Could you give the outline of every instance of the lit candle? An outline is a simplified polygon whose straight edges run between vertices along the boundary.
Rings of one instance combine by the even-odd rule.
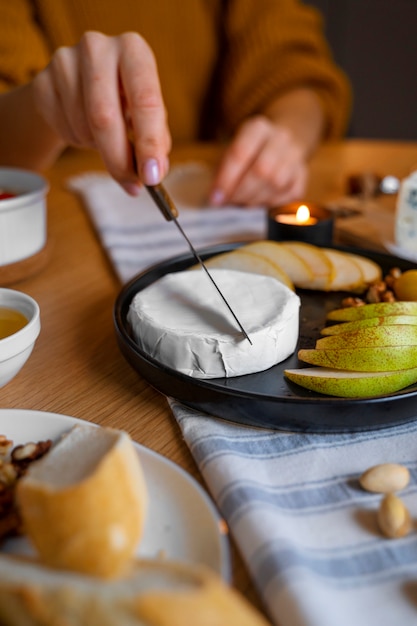
[[[305,226],[306,225],[312,225],[317,223],[317,218],[311,216],[308,206],[303,204],[299,206],[295,214],[288,213],[290,214],[284,213],[275,215],[276,221],[287,224],[292,224]]]
[[[272,240],[293,240],[306,242],[318,245],[329,245],[332,243],[333,231],[333,218],[331,212],[319,205],[311,203],[306,204],[293,203],[285,206],[272,208],[268,213],[268,238]]]

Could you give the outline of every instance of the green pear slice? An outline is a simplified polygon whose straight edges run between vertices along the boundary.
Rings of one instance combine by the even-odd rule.
[[[396,325],[387,325],[360,329],[349,332],[324,337],[316,341],[316,349],[329,349],[367,347],[417,345],[417,326],[411,325],[398,324]]]
[[[367,347],[332,349],[301,349],[298,353],[298,358],[307,363],[323,367],[327,367],[352,371],[369,371],[378,372],[404,370],[417,367],[417,345],[410,346],[372,347]]]
[[[363,398],[383,395],[395,392],[417,382],[417,367],[398,371],[378,372],[356,372],[340,370],[329,368],[316,368],[285,370],[286,377],[293,382],[305,388],[322,394],[343,397],[358,397]]]
[[[393,315],[408,315],[417,316],[417,302],[407,301],[398,301],[396,302],[383,302],[361,305],[363,306],[351,307],[347,307],[330,311],[327,316],[327,320],[340,321],[350,321],[374,317]]]
[[[386,315],[388,316],[368,318],[326,326],[321,331],[322,335],[327,336],[345,333],[367,328],[380,326],[401,324],[404,325],[417,325],[417,316],[407,315]]]
[[[366,284],[360,265],[343,252],[334,249],[322,248],[323,252],[329,260],[333,267],[331,279],[327,286],[327,290],[332,291],[364,291]]]
[[[260,240],[244,245],[240,250],[266,258],[282,268],[291,279],[295,286],[300,287],[307,287],[314,278],[313,272],[308,264],[291,250],[278,242],[266,240]]]

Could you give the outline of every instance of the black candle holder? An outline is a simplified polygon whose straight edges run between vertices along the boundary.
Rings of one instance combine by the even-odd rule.
[[[334,219],[331,212],[320,205],[312,203],[302,203],[300,202],[272,208],[268,212],[268,239],[278,241],[283,241],[287,240],[298,241],[324,246],[332,244]],[[307,206],[310,212],[310,223],[295,223],[295,217],[298,208],[302,205]],[[292,223],[287,223],[289,218]]]

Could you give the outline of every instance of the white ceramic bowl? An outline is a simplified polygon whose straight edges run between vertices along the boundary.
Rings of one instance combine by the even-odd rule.
[[[0,307],[6,308],[18,311],[28,319],[28,323],[22,328],[13,334],[6,337],[0,340],[0,387],[6,385],[21,369],[29,357],[33,349],[36,340],[40,332],[40,312],[39,307],[36,301],[25,293],[18,291],[4,288],[0,288]]]
[[[30,257],[42,250],[46,243],[47,233],[46,204],[46,197],[49,187],[47,181],[41,176],[33,172],[21,169],[0,167],[0,190],[10,191],[18,195],[14,197],[0,200],[0,266],[11,264]]]

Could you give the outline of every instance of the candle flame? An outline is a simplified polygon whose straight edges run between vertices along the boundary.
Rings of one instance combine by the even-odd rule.
[[[297,210],[296,215],[296,219],[297,223],[302,224],[308,221],[310,217],[310,212],[309,208],[305,205],[300,205]]]

